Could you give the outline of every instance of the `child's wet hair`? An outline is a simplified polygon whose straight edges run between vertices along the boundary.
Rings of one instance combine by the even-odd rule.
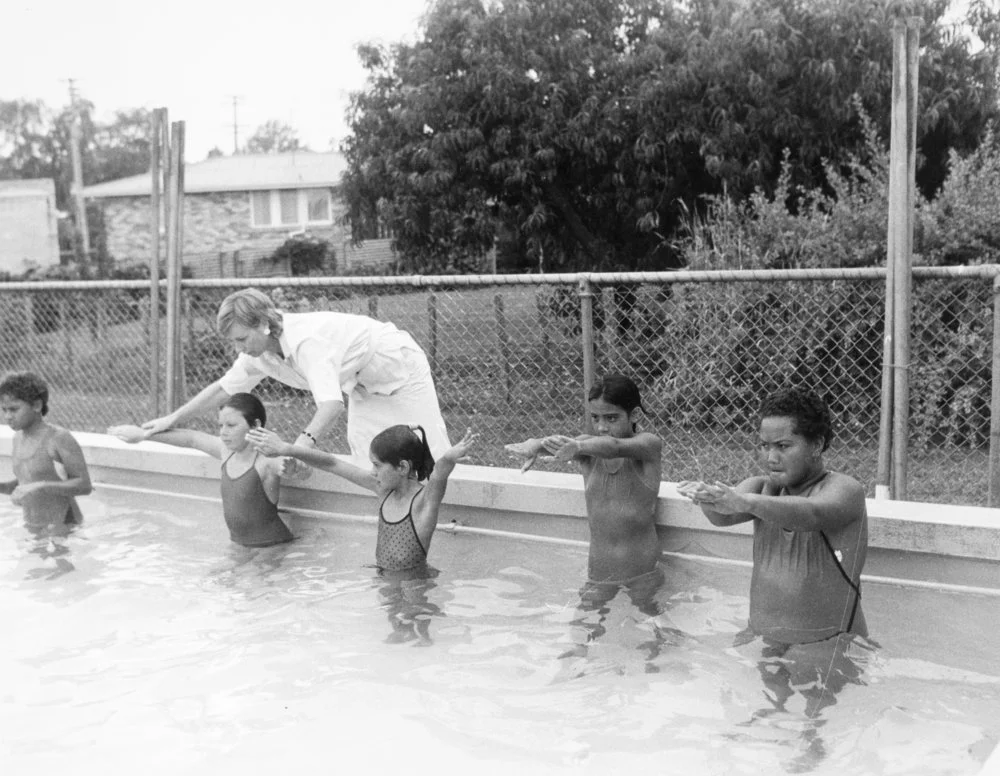
[[[638,387],[631,379],[621,374],[614,373],[605,376],[593,386],[588,395],[588,401],[600,399],[623,409],[630,414],[634,408],[643,408]]]
[[[764,399],[758,413],[759,420],[769,417],[788,417],[793,420],[794,431],[810,441],[823,440],[822,451],[828,449],[832,436],[833,424],[832,415],[826,402],[815,392],[809,389],[794,387],[785,387],[774,392]]]
[[[412,472],[415,472],[419,481],[427,480],[434,468],[434,460],[428,445],[425,432],[422,426],[416,426],[415,430],[409,426],[400,424],[389,427],[374,437],[370,445],[370,454],[378,460],[396,467],[403,461],[409,461]]]
[[[220,410],[224,408],[231,408],[242,414],[251,429],[259,422],[259,426],[263,428],[266,424],[266,411],[261,401],[255,396],[249,393],[242,392],[233,394],[220,406]]]
[[[9,396],[29,404],[41,400],[41,415],[45,416],[48,411],[49,390],[46,382],[38,375],[32,372],[19,372],[6,375],[0,382],[0,396]]]

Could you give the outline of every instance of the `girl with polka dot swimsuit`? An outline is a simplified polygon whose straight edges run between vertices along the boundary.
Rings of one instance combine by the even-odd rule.
[[[416,568],[425,564],[448,479],[458,461],[467,455],[477,437],[470,428],[460,442],[450,448],[435,462],[429,449],[424,429],[420,426],[394,425],[374,436],[368,454],[373,467],[366,471],[333,454],[284,442],[275,433],[262,429],[252,430],[248,436],[256,450],[269,457],[292,457],[314,467],[331,472],[380,496],[376,563],[382,571],[398,571]]]

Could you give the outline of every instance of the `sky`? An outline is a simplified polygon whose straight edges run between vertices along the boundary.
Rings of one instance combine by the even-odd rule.
[[[199,161],[214,147],[232,153],[235,122],[240,145],[265,121],[274,118],[297,129],[300,139],[314,150],[327,150],[348,133],[344,118],[349,93],[364,88],[364,73],[353,50],[358,42],[374,41],[388,43],[415,39],[428,0],[165,0],[158,3],[139,0],[2,0],[4,36],[0,51],[0,99],[40,99],[53,109],[69,103],[69,79],[74,79],[79,94],[95,105],[97,119],[110,119],[115,109],[167,107],[170,121],[185,120],[186,160]],[[968,0],[952,0],[956,6],[963,7]]]
[[[330,141],[348,134],[344,118],[349,93],[364,88],[364,74],[354,50],[359,41],[389,43],[414,39],[428,0],[167,0],[157,3],[141,0],[3,0],[4,41],[0,48],[0,99],[40,99],[53,109],[69,103],[69,78],[80,95],[94,104],[97,119],[110,119],[116,109],[167,107],[170,121],[185,121],[186,160],[199,161],[216,145],[227,154],[233,151],[234,102],[240,144],[268,119],[277,119],[297,129],[300,140],[316,151],[331,150]]]

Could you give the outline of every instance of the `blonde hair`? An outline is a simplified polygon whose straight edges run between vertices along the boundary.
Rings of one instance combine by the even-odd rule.
[[[233,324],[237,323],[248,328],[255,328],[266,321],[272,335],[277,336],[282,332],[282,316],[268,296],[257,289],[247,288],[230,294],[221,302],[217,316],[217,329],[223,336],[227,336]]]

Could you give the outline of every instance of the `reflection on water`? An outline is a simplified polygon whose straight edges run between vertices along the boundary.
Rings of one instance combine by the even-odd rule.
[[[0,606],[13,624],[0,643],[0,667],[5,678],[0,706],[10,753],[0,759],[2,773],[50,772],[85,762],[104,773],[177,773],[292,772],[326,758],[349,772],[412,769],[416,752],[438,774],[559,774],[656,773],[757,774],[765,771],[825,774],[972,774],[997,742],[1000,684],[988,646],[956,650],[948,628],[971,617],[989,634],[1000,622],[995,599],[953,601],[872,584],[865,592],[873,629],[883,647],[853,640],[779,652],[758,641],[734,646],[747,618],[748,571],[670,559],[656,576],[623,586],[581,586],[587,554],[577,548],[444,533],[434,541],[434,568],[416,574],[380,575],[372,567],[376,531],[371,525],[301,519],[293,543],[254,550],[230,544],[216,503],[163,499],[140,511],[134,495],[103,492],[82,502],[87,522],[58,536],[25,529],[18,511],[0,508]],[[922,639],[877,628],[913,610],[938,617]]]

